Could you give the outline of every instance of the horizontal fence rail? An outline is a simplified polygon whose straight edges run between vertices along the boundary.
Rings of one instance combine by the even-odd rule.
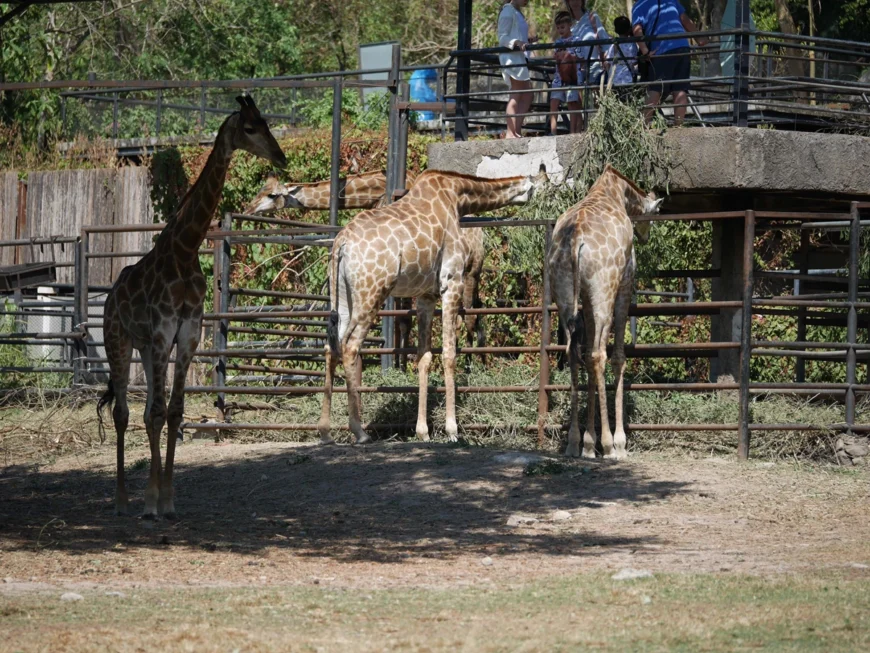
[[[870,427],[855,422],[856,398],[870,393],[870,383],[858,383],[857,366],[870,363],[870,344],[858,342],[858,328],[870,328],[870,301],[858,291],[868,282],[858,278],[857,267],[864,204],[853,203],[850,213],[741,212],[703,213],[641,217],[637,220],[736,220],[743,223],[744,237],[742,298],[711,301],[690,300],[690,293],[665,292],[639,295],[660,300],[632,303],[630,313],[633,317],[720,315],[740,312],[743,327],[737,340],[673,343],[632,343],[626,346],[627,358],[717,358],[727,352],[740,352],[740,373],[733,382],[625,382],[627,390],[645,392],[738,393],[739,421],[726,424],[631,424],[632,430],[693,431],[738,431],[739,455],[747,456],[752,431],[814,430],[864,432]],[[217,397],[218,420],[207,425],[188,421],[184,427],[204,430],[273,429],[315,430],[316,424],[258,424],[233,422],[233,410],[242,404],[227,399],[234,396],[289,397],[322,394],[325,317],[329,316],[327,296],[319,292],[286,292],[231,286],[232,249],[239,244],[266,243],[278,235],[293,240],[304,234],[334,234],[337,227],[304,223],[250,230],[232,229],[233,223],[260,219],[254,216],[227,214],[218,228],[210,231],[201,254],[214,257],[215,309],[204,315],[204,328],[211,334],[196,353],[195,361],[211,370],[211,383],[190,382],[187,392]],[[48,331],[25,328],[0,335],[0,346],[52,346],[67,352],[61,359],[33,366],[11,365],[0,369],[2,373],[42,373],[71,374],[75,387],[101,386],[108,372],[102,348],[102,305],[106,287],[88,284],[89,240],[96,234],[159,230],[161,225],[84,227],[76,244],[76,287],[67,302],[18,299],[21,307],[5,311],[13,316],[46,313],[66,316],[70,328]],[[543,326],[540,345],[458,347],[458,353],[503,356],[538,356],[540,371],[538,377],[520,385],[458,385],[457,393],[538,393],[538,423],[514,425],[523,432],[537,432],[542,444],[546,434],[558,430],[549,411],[550,394],[568,391],[568,386],[551,382],[552,358],[565,353],[565,346],[551,342],[553,306],[546,271],[542,305],[465,308],[460,313],[474,315],[542,316]],[[754,269],[752,261],[754,236],[771,226],[810,225],[848,229],[849,262],[843,276],[805,268],[798,274],[765,275]],[[844,402],[844,420],[835,424],[765,424],[752,421],[752,398],[771,394],[822,397]],[[751,357],[829,361],[846,366],[845,383],[802,382],[761,383],[750,380]],[[845,342],[807,340],[805,329],[797,341],[753,339],[752,318],[769,313],[794,317],[801,324],[836,324],[848,330]],[[768,297],[755,296],[756,284],[761,278],[783,284],[785,279],[843,282],[844,292]],[[416,347],[402,346],[384,330],[372,332],[361,352],[366,365],[374,365],[380,357],[416,354]],[[554,221],[463,218],[461,227],[533,226],[551,234]],[[664,270],[656,275],[662,278],[716,278],[719,270]],[[369,385],[362,388],[362,393],[416,394],[418,387]],[[395,308],[379,311],[382,319],[415,317],[414,309]],[[373,430],[413,431],[413,424],[374,425]],[[237,298],[275,302],[261,307],[234,306]],[[305,244],[328,250],[332,238]],[[0,241],[0,247],[27,247],[31,243]],[[469,431],[482,430],[493,425],[460,425]],[[434,385],[429,391],[442,394],[445,388]],[[256,338],[260,341],[237,341],[232,338]]]

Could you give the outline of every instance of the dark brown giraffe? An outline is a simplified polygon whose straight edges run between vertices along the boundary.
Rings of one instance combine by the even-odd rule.
[[[160,234],[152,250],[134,265],[124,268],[107,296],[104,312],[104,340],[110,371],[109,388],[98,403],[98,413],[114,399],[113,420],[117,435],[117,471],[116,512],[126,515],[128,502],[124,476],[124,437],[128,422],[127,389],[133,348],[139,349],[147,382],[147,399],[144,418],[151,454],[150,474],[145,496],[144,518],[157,519],[158,509],[167,519],[175,516],[172,480],[176,438],[183,417],[185,378],[200,337],[206,281],[199,263],[198,250],[204,239],[218,205],[233,152],[242,149],[264,158],[281,167],[286,166],[286,158],[251,98],[243,95],[237,99],[242,109],[231,114],[220,127],[212,151],[202,172]],[[165,392],[166,374],[173,345],[176,349],[173,385],[167,413]],[[165,468],[161,468],[160,437],[165,421],[168,425]]]

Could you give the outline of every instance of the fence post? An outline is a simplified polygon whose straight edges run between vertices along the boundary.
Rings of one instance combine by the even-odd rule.
[[[857,329],[858,325],[856,303],[858,299],[858,265],[861,228],[857,202],[851,202],[851,217],[849,251],[849,269],[848,292],[849,309],[847,319],[847,337],[848,345],[846,361],[847,365],[847,382],[849,386],[846,392],[846,423],[849,434],[851,434],[855,419],[856,400],[855,391],[857,359],[856,354]]]
[[[162,89],[157,89],[156,106],[156,113],[155,136],[159,138],[161,127],[162,115],[163,93]]]
[[[73,331],[80,331],[86,334],[87,330],[84,325],[87,320],[87,313],[82,314],[82,306],[87,310],[87,291],[82,282],[82,270],[84,262],[83,238],[79,237],[76,241],[74,255],[74,273],[75,277],[74,290],[74,300]],[[83,368],[85,364],[83,358],[83,352],[87,352],[86,338],[73,340],[73,358],[72,362],[73,372],[73,386],[75,387],[81,384],[83,380]],[[82,292],[86,297],[82,300]]]
[[[119,93],[115,92],[113,95],[112,124],[112,138],[117,140],[118,136],[118,113],[119,97]]]
[[[542,278],[542,312],[540,358],[539,388],[538,397],[538,437],[537,444],[539,448],[543,448],[546,440],[545,428],[549,410],[549,394],[546,389],[550,379],[550,363],[548,349],[551,338],[551,324],[549,307],[551,300],[551,285],[549,273],[548,256],[551,245],[553,225],[549,223],[546,228],[544,250],[542,258],[543,263]]]
[[[809,270],[808,266],[809,240],[810,231],[802,228],[800,246],[798,256],[801,275],[808,275]],[[806,307],[798,307],[797,338],[797,342],[805,342],[807,335],[807,311]],[[806,359],[799,357],[796,361],[796,374],[795,378],[796,382],[801,383],[805,382]],[[799,279],[795,281],[796,289],[795,295],[799,297],[802,291],[803,281]]]
[[[742,460],[748,459],[750,443],[750,428],[751,419],[749,386],[750,382],[751,338],[752,302],[754,283],[753,262],[755,227],[755,212],[749,209],[745,214],[743,252],[743,288],[741,326],[740,367],[739,414],[739,430],[738,457]]]
[[[407,134],[403,141],[403,117],[399,105],[402,90],[401,69],[401,48],[398,44],[393,46],[390,76],[388,90],[390,94],[390,106],[388,124],[388,140],[385,203],[392,203],[395,190],[404,186]],[[395,318],[386,316],[382,318],[381,334],[384,340],[384,347],[388,348],[395,345]],[[394,365],[394,354],[381,354],[381,370],[385,373]],[[384,307],[387,311],[395,309],[395,301],[393,297],[388,297]],[[404,143],[405,152],[401,151]]]
[[[737,56],[735,61],[733,86],[732,91],[733,113],[733,121],[737,126],[746,127],[748,123],[749,77],[749,48],[750,40],[748,31],[750,27],[750,5],[749,0],[735,0],[735,26],[741,30],[735,43],[738,49]]]
[[[340,173],[341,117],[343,82],[341,76],[333,78],[333,103],[331,145],[331,165],[330,188],[329,219],[331,226],[336,226],[338,219],[338,210],[340,195]]]
[[[200,128],[203,133],[205,131],[206,115],[206,89],[204,85],[200,89]]]
[[[461,55],[457,60],[456,94],[457,92],[454,135],[455,141],[468,141],[468,129],[470,78],[470,57]],[[457,49],[462,50],[470,50],[472,43],[471,33],[472,13],[472,0],[459,0],[458,36]]]
[[[61,138],[64,138],[67,132],[67,98],[65,95],[61,95]]]
[[[220,282],[219,313],[228,313],[230,304],[231,240],[230,236],[223,236],[220,260]],[[223,316],[219,321],[219,327],[215,333],[215,349],[219,352],[223,352],[227,349],[229,320]],[[216,378],[217,386],[221,388],[226,387],[227,371],[227,358],[224,354],[217,358],[217,371]],[[215,404],[223,422],[231,422],[231,411],[226,405],[225,393],[219,391]],[[229,212],[223,215],[221,226],[222,231],[230,231],[232,227],[232,216]]]

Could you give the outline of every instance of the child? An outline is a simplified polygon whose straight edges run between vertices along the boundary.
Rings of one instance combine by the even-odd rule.
[[[638,47],[636,42],[612,44],[606,54],[606,65],[613,80],[613,85],[623,85],[632,84],[636,80]],[[630,20],[624,16],[619,16],[614,21],[614,29],[619,38],[627,38],[631,36],[632,28]]]
[[[580,63],[581,58],[576,47],[557,47],[554,54],[556,65],[552,85],[554,89],[581,84],[583,78]],[[558,114],[562,101],[567,101],[568,109],[572,111],[576,111],[581,109],[578,89],[564,91],[556,90],[550,92],[550,133],[556,136],[557,130]],[[561,11],[556,14],[554,21],[558,38],[554,41],[557,46],[572,39],[571,29],[573,21],[571,14],[566,11]],[[582,130],[582,114],[572,113],[570,117],[570,133],[576,133]],[[559,69],[574,64],[576,80],[562,79]]]

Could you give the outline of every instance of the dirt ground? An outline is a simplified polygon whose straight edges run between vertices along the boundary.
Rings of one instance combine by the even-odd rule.
[[[274,590],[427,591],[501,590],[583,574],[604,578],[627,567],[669,574],[772,578],[821,577],[865,584],[870,578],[870,522],[867,518],[869,470],[794,463],[740,462],[732,458],[641,454],[622,462],[585,461],[566,463],[559,473],[525,475],[528,454],[434,443],[380,443],[363,447],[286,444],[220,444],[197,440],[181,445],[177,457],[176,505],[180,520],[151,522],[113,515],[114,449],[109,445],[39,464],[11,465],[0,470],[0,606],[0,628],[19,603],[69,592],[83,593],[270,589]],[[132,512],[141,511],[147,474],[144,448],[127,453]]]

